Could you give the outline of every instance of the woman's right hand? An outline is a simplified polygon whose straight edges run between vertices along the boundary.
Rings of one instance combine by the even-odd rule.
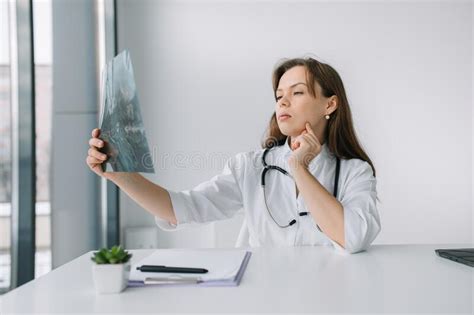
[[[104,147],[105,142],[99,138],[101,130],[96,128],[92,132],[92,137],[89,141],[89,148],[86,162],[90,169],[98,175],[111,181],[116,185],[131,198],[141,206],[152,214],[170,222],[176,225],[177,221],[174,211],[169,192],[161,186],[153,183],[138,173],[134,172],[103,172],[102,165],[107,159],[107,155],[98,150]]]
[[[97,128],[92,131],[92,137],[89,141],[89,145],[90,147],[88,151],[88,155],[86,159],[86,162],[90,169],[98,175],[105,178],[110,179],[109,176],[110,173],[103,172],[102,167],[102,163],[107,160],[107,155],[99,151],[99,148],[102,148],[104,145],[104,141],[99,138],[100,134],[100,129]]]

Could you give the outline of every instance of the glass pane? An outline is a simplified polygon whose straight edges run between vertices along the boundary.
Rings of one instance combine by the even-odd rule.
[[[51,0],[35,0],[33,3],[33,18],[35,62],[36,132],[36,185],[37,189],[36,194],[36,242],[35,265],[35,279],[51,270],[51,262],[50,193],[50,163],[52,104],[52,9]]]
[[[10,286],[10,263],[11,259],[10,244],[11,216],[11,186],[12,182],[11,169],[11,112],[10,89],[10,64],[9,51],[10,47],[9,34],[9,6],[7,1],[0,1],[0,292],[8,290]]]

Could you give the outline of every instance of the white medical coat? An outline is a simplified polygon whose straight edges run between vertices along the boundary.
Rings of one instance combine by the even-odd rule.
[[[299,217],[298,212],[309,212],[301,193],[296,198],[296,186],[292,178],[274,170],[268,171],[266,175],[266,188],[267,203],[274,218],[282,225],[288,224],[293,218],[298,222],[287,228],[280,228],[272,219],[265,206],[261,182],[263,149],[238,154],[228,160],[222,173],[198,185],[191,190],[177,191],[169,191],[173,207],[177,220],[177,226],[155,216],[156,223],[161,229],[169,231],[192,225],[201,224],[230,218],[240,211],[244,212],[244,222],[236,246],[284,246],[307,245],[331,245],[340,253],[354,253],[367,249],[381,230],[379,213],[376,204],[376,181],[369,163],[358,159],[341,160],[337,198],[341,203],[344,209],[345,248],[342,247],[317,228],[317,223],[311,214]],[[335,156],[329,151],[327,145],[323,143],[321,152],[311,161],[308,168],[310,173],[333,195],[336,160]],[[287,142],[285,144],[271,149],[266,156],[266,164],[271,165],[278,165],[291,173],[287,161],[292,151]]]

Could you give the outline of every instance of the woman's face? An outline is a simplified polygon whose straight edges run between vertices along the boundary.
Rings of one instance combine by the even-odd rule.
[[[329,98],[325,98],[322,94],[320,85],[315,82],[315,86],[316,98],[311,95],[307,85],[306,74],[306,67],[302,66],[295,66],[284,73],[280,80],[276,93],[276,99],[277,99],[275,111],[278,125],[282,133],[287,136],[294,137],[299,136],[304,129],[306,122],[309,122],[316,133],[322,135],[327,123],[324,116],[329,113]]]

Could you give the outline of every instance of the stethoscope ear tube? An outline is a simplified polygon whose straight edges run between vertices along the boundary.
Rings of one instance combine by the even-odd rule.
[[[265,167],[263,171],[262,170],[261,179],[261,186],[264,187],[265,185],[265,175],[268,170],[269,169]]]
[[[340,159],[336,157],[336,168],[335,175],[334,192],[334,196],[337,200],[338,188],[339,175],[340,169],[340,163],[341,163]]]

